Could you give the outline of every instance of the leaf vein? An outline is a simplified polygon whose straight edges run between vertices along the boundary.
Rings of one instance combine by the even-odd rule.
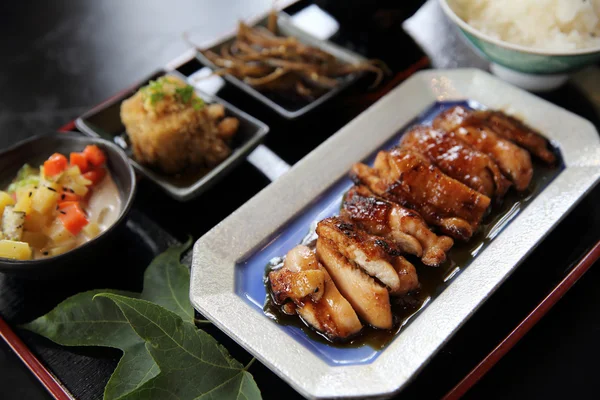
[[[178,342],[158,324],[151,320],[145,315],[138,310],[131,306],[123,302],[120,302],[124,305],[128,307],[138,314],[143,318],[148,321],[148,325],[152,325],[156,326],[159,330],[163,332],[165,336],[172,340],[177,346],[179,348],[192,357],[202,362],[215,367],[220,368],[226,369],[239,370],[239,368],[228,367],[215,364],[208,361],[192,353]]]

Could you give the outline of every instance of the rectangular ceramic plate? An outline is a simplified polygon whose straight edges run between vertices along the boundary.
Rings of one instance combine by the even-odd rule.
[[[192,179],[177,179],[157,172],[138,163],[134,160],[130,149],[125,149],[131,161],[136,170],[157,184],[167,193],[177,200],[185,201],[198,196],[244,159],[262,140],[269,130],[268,126],[232,105],[219,98],[196,89],[197,94],[208,103],[219,103],[225,105],[226,115],[238,118],[241,124],[232,143],[232,152],[229,157],[205,174]],[[87,112],[75,121],[76,127],[86,135],[101,137],[119,143],[124,141],[125,128],[121,121],[120,114],[120,106],[123,101],[136,93],[139,88],[165,74],[174,75],[185,81],[186,77],[176,71],[159,70],[138,84]]]
[[[319,97],[309,102],[299,101],[289,101],[262,93],[232,75],[223,75],[226,80],[257,99],[284,117],[290,119],[296,118],[319,106],[336,95],[359,78],[360,72],[347,77],[338,86]],[[282,35],[295,37],[302,43],[319,48],[345,63],[354,64],[366,61],[361,55],[327,41],[319,39],[295,26],[287,14],[280,11],[278,21],[278,29]],[[231,43],[235,37],[235,33],[231,33],[215,42],[201,46],[202,48],[219,54],[221,46]],[[202,54],[198,52],[197,57],[200,62],[213,69],[217,68],[211,61]],[[268,16],[258,21],[255,25],[266,26]]]
[[[600,139],[592,123],[478,70],[422,71],[391,92],[308,155],[281,178],[265,189],[199,240],[194,248],[190,299],[199,311],[302,394],[310,398],[353,397],[385,397],[400,391],[564,216],[600,179]],[[311,222],[332,212],[334,204],[339,205],[349,169],[354,162],[367,159],[376,151],[396,141],[406,127],[415,122],[427,122],[438,110],[457,102],[504,110],[518,116],[548,137],[560,150],[564,165],[542,191],[502,229],[488,245],[425,307],[417,314],[383,350],[373,351],[368,348],[334,348],[308,340],[302,331],[279,325],[263,314],[258,288],[262,283],[266,259],[272,254],[283,255],[307,233]]]

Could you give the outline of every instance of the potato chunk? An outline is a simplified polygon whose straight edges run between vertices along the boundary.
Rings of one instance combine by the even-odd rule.
[[[32,209],[43,215],[56,208],[56,206],[60,197],[59,190],[59,185],[52,183],[48,182],[44,182],[43,184],[33,191],[31,198],[31,205]]]
[[[32,257],[32,251],[28,243],[16,241],[6,240],[0,240],[0,257],[12,259],[17,260],[30,260]]]
[[[6,206],[11,206],[15,203],[13,199],[7,192],[1,191],[0,192],[0,215],[2,215]]]

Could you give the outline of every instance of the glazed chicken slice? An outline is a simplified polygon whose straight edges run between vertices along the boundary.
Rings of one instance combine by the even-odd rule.
[[[403,257],[400,252],[393,244],[389,243],[383,238],[371,235],[360,229],[354,224],[339,217],[330,217],[318,223],[316,230],[317,235],[332,242],[339,253],[363,271],[389,288],[390,293],[398,295],[405,294],[419,286],[418,278],[414,266]]]
[[[414,150],[424,155],[447,175],[461,182],[475,190],[489,197],[502,198],[511,185],[510,181],[504,177],[497,165],[490,157],[472,147],[464,141],[456,137],[454,133],[425,126],[418,126],[405,134],[400,144],[401,146],[410,150]]]
[[[424,264],[431,266],[436,266],[444,262],[446,258],[446,252],[453,246],[453,240],[446,236],[438,236],[431,231],[421,216],[414,211],[375,196],[366,186],[358,185],[351,188],[345,196],[340,214],[344,217],[350,219],[361,228],[373,235],[381,236],[395,243],[401,250],[419,257]]]
[[[362,163],[355,164],[352,169],[353,180],[357,183],[363,184],[377,195],[394,202],[417,211],[425,220],[429,224],[437,226],[445,233],[457,239],[468,240],[477,229],[490,204],[490,198],[477,192],[456,180],[447,176],[420,154],[409,150],[396,148],[388,152],[382,151],[377,154],[373,169]]]
[[[468,118],[469,110],[457,106],[445,111],[436,117],[433,122],[434,128],[454,132],[456,136],[463,140],[478,150],[488,155],[495,160],[501,171],[514,183],[516,190],[523,191],[528,187],[533,175],[533,168],[530,156],[528,152],[511,142],[501,137],[492,130],[488,125],[481,123],[477,123],[472,119]]]
[[[391,329],[393,324],[391,308],[388,289],[368,275],[361,269],[354,265],[336,249],[336,244],[325,238],[319,237],[316,246],[316,255],[330,275],[340,292],[350,303],[361,319],[374,327],[382,329]]]
[[[310,326],[323,333],[331,339],[345,339],[361,330],[362,326],[355,311],[347,300],[341,295],[328,273],[318,261],[314,252],[304,245],[298,245],[287,253],[283,267],[268,274],[274,302],[279,305],[285,304],[287,300],[292,300],[295,306],[286,307],[287,312],[294,311]]]
[[[552,164],[556,162],[556,156],[552,150],[549,141],[530,127],[521,121],[500,111],[479,110],[472,112],[473,118],[483,122],[490,126],[493,131],[504,138],[512,141],[518,145],[526,149],[535,156],[548,164]]]

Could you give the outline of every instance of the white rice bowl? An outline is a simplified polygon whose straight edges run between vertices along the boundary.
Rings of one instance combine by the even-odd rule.
[[[448,3],[458,16],[474,28],[487,35],[496,39],[515,44],[537,49],[558,50],[576,50],[600,46],[600,0],[450,0]]]

